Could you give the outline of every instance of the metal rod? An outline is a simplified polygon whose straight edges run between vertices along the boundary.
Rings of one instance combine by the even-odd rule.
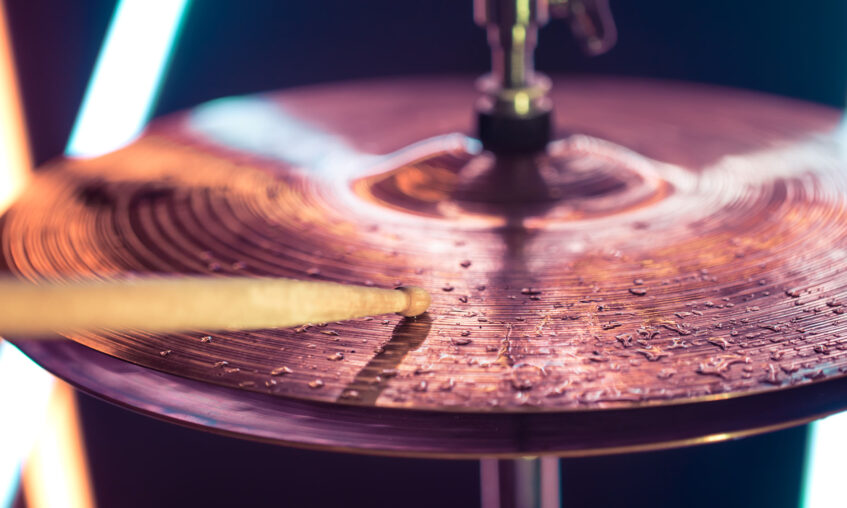
[[[484,459],[480,461],[481,497],[481,508],[557,508],[561,506],[559,470],[559,460],[556,456],[542,458],[506,459]]]

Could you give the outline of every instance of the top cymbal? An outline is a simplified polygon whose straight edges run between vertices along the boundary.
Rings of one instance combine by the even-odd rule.
[[[561,79],[553,93],[562,139],[531,164],[542,170],[507,184],[485,176],[497,162],[479,154],[475,141],[465,137],[474,93],[467,80],[443,79],[342,84],[216,101],[157,122],[133,145],[95,160],[61,160],[47,167],[4,219],[2,241],[8,268],[26,278],[122,277],[128,272],[282,276],[385,286],[417,284],[433,292],[432,310],[424,318],[402,322],[399,317],[317,325],[300,329],[218,333],[205,329],[183,334],[85,333],[73,339],[112,356],[163,372],[245,391],[342,406],[527,415],[636,410],[645,416],[658,407],[766,395],[841,378],[847,366],[847,339],[841,338],[847,294],[843,254],[845,211],[843,156],[833,136],[838,112],[809,104],[730,90],[640,81]],[[522,199],[523,184],[534,176],[550,191],[538,199]],[[824,409],[808,409],[755,423],[761,426],[802,419]],[[582,438],[584,450],[603,446],[602,437]],[[33,347],[47,364],[50,346]]]

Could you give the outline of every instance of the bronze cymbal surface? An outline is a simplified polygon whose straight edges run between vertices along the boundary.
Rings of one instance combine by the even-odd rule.
[[[61,160],[46,167],[4,219],[2,237],[5,261],[16,275],[30,279],[120,278],[139,273],[280,276],[390,287],[411,284],[427,288],[434,295],[430,313],[413,321],[391,316],[281,330],[226,332],[203,330],[163,335],[134,332],[79,333],[70,337],[86,346],[144,367],[242,391],[336,405],[457,412],[526,414],[634,409],[759,395],[840,378],[847,368],[847,319],[844,153],[838,140],[838,112],[810,104],[726,89],[643,81],[561,78],[553,92],[560,136],[546,155],[518,163],[536,167],[550,194],[539,200],[510,199],[504,183],[483,177],[496,162],[467,137],[474,91],[465,79],[402,80],[337,84],[220,100],[156,121],[140,139],[122,150],[91,160]]]

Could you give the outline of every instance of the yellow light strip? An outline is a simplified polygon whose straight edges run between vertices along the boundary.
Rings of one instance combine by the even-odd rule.
[[[72,387],[66,383],[56,380],[49,403],[46,426],[39,436],[27,460],[23,473],[23,486],[26,503],[29,508],[86,508],[95,506],[85,455],[84,445],[75,393]]]
[[[25,184],[31,161],[16,78],[11,43],[6,16],[2,3],[0,3],[0,215],[8,207]]]

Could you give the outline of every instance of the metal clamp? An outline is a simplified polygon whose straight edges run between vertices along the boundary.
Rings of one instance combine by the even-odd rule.
[[[597,55],[609,50],[616,42],[616,30],[607,0],[504,0],[474,0],[475,23],[486,28],[492,55],[492,72],[479,80],[479,87],[483,94],[477,106],[479,135],[484,147],[495,152],[518,153],[543,150],[552,135],[552,104],[548,96],[550,82],[547,77],[535,71],[533,54],[537,41],[538,28],[545,25],[551,16],[568,19],[572,30],[584,51],[590,55]]]

